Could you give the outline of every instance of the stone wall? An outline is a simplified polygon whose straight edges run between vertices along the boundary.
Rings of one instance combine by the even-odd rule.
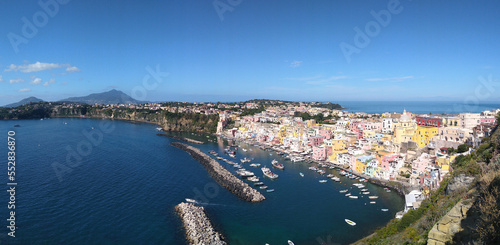
[[[213,179],[220,185],[224,187],[237,196],[242,199],[246,201],[253,202],[259,202],[265,200],[265,198],[262,194],[234,175],[222,166],[214,159],[210,157],[197,148],[189,145],[178,142],[174,142],[170,144],[185,151],[186,151],[194,158],[200,162],[207,170]]]
[[[191,203],[179,203],[175,208],[179,215],[182,220],[185,230],[187,239],[191,245],[197,244],[224,245],[227,243],[223,241],[223,238],[221,234],[215,231],[210,222],[204,211],[204,207],[198,207]]]

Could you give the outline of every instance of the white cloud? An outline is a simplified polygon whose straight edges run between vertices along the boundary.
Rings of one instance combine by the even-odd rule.
[[[41,71],[54,69],[63,67],[64,65],[52,63],[45,63],[37,62],[33,64],[17,65],[11,64],[8,69],[4,70],[7,71],[19,71],[25,73],[37,72]]]
[[[37,63],[31,64],[15,65],[13,64],[9,65],[7,69],[4,70],[7,71],[19,71],[25,73],[39,72],[42,71],[55,69],[62,68],[66,67],[66,71],[71,73],[74,72],[78,72],[82,71],[78,68],[69,64],[44,63],[40,62],[35,62]]]
[[[78,72],[82,71],[78,68],[74,66],[70,66],[66,68],[66,71],[70,73],[77,72]]]
[[[413,77],[415,76],[405,76],[403,77],[398,77],[380,78],[369,78],[364,80],[369,81],[375,82],[379,81],[383,81],[400,82],[404,80],[411,79],[415,78]]]
[[[37,85],[41,84],[42,80],[41,78],[35,78],[34,80],[29,83],[33,85]]]
[[[17,79],[12,79],[10,80],[10,84],[21,83],[25,81],[26,80],[19,78],[15,78]]]
[[[290,65],[290,67],[295,68],[301,66],[302,62],[303,61],[292,61]]]
[[[29,88],[26,88],[18,90],[18,92],[29,92],[32,90]]]
[[[51,84],[56,83],[56,80],[54,79],[50,79],[50,80],[44,83],[43,86],[47,87],[48,86]]]

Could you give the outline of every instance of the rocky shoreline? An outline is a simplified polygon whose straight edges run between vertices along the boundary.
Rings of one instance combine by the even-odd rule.
[[[188,138],[172,135],[162,133],[158,133],[157,136],[163,136],[184,141],[197,144],[204,144],[204,142]]]
[[[249,202],[259,202],[265,200],[265,198],[262,194],[234,175],[222,166],[214,159],[210,157],[197,148],[183,143],[178,142],[174,142],[170,144],[189,153],[192,157],[200,162],[207,170],[213,179],[220,185],[224,187],[237,196],[242,199]]]
[[[196,244],[225,245],[227,244],[223,239],[222,235],[216,231],[212,226],[209,220],[204,211],[204,207],[199,207],[191,203],[183,203],[178,204],[175,208],[177,212],[183,223],[185,230],[187,239],[189,243],[194,245]]]

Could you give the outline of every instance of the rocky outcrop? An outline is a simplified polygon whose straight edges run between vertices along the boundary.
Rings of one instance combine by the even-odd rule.
[[[220,185],[224,187],[237,196],[242,199],[249,202],[259,202],[265,200],[265,197],[261,193],[254,189],[237,177],[231,173],[217,162],[217,161],[207,155],[200,150],[194,147],[178,142],[174,142],[170,144],[183,150],[187,152],[194,158],[200,162],[207,170],[213,179]]]
[[[446,188],[446,195],[448,195],[457,191],[460,190],[467,188],[474,180],[474,177],[470,176],[466,176],[465,174],[460,174],[452,179],[449,183]]]
[[[443,245],[451,243],[454,235],[455,234],[460,231],[463,230],[460,224],[462,220],[466,218],[467,211],[471,208],[472,204],[470,201],[469,204],[464,204],[464,201],[460,201],[439,221],[434,226],[428,234],[428,238],[427,245]]]
[[[182,220],[185,230],[187,239],[190,244],[196,245],[201,244],[212,245],[224,245],[227,243],[223,239],[222,235],[214,230],[209,220],[204,211],[204,207],[198,207],[191,203],[179,203],[175,208],[179,215]]]

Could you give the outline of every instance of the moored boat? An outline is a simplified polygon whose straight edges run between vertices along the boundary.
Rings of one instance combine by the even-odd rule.
[[[290,240],[286,241],[288,242],[288,245],[296,245]]]
[[[354,196],[350,195],[349,198],[354,199],[358,199],[358,196]]]
[[[382,211],[386,212],[390,210],[388,209],[381,209],[381,211]]]
[[[355,226],[356,224],[356,223],[348,219],[345,219],[345,222],[352,226]]]
[[[348,190],[346,188],[345,190],[341,190],[338,192],[342,193],[346,193]]]
[[[267,186],[261,186],[258,188],[263,189],[267,189],[269,187]]]
[[[193,203],[197,203],[196,200],[188,198],[184,199],[188,202]]]
[[[281,170],[285,169],[284,168],[284,165],[280,163],[276,160],[273,160],[272,162],[272,166]]]
[[[301,172],[298,174],[302,177],[304,177],[304,174]]]
[[[260,169],[262,170],[262,171],[265,176],[269,178],[274,179],[278,178],[278,175],[272,172],[269,168],[265,167],[264,167]]]
[[[369,196],[369,199],[377,199],[379,197],[377,196]]]
[[[326,180],[319,180],[320,183],[326,183],[328,181]]]
[[[274,192],[274,189],[268,189],[265,191],[269,193],[270,192]]]

